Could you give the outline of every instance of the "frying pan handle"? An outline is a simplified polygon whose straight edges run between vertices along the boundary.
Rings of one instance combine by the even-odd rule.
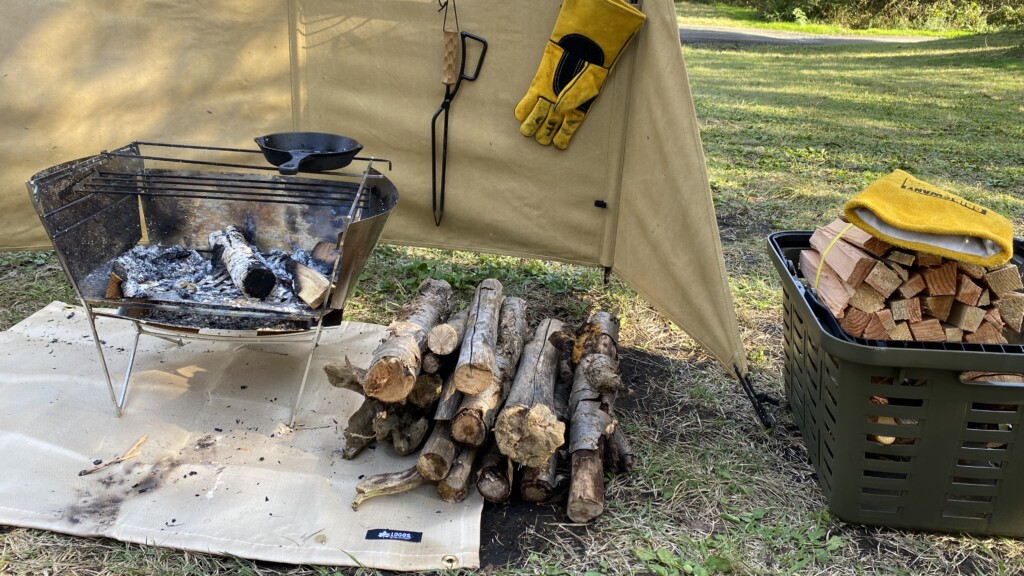
[[[309,153],[292,152],[291,159],[284,163],[279,165],[278,168],[279,173],[283,175],[296,175],[302,162],[309,156]]]

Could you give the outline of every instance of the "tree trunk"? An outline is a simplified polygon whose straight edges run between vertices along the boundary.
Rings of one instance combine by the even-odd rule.
[[[420,284],[417,296],[403,307],[396,320],[388,327],[389,337],[375,351],[363,385],[366,394],[387,403],[403,402],[415,384],[416,378],[420,371],[421,356],[426,344],[427,333],[448,310],[452,293],[450,285],[442,280],[433,280],[428,278]]]
[[[553,399],[555,380],[558,372],[559,350],[547,340],[550,335],[562,329],[563,323],[555,319],[546,319],[540,323],[531,341],[525,345],[521,361],[507,400],[496,421],[494,432],[500,450],[514,461],[527,467],[538,467],[546,464],[549,458],[564,442],[565,425],[557,417],[553,411]]]
[[[523,299],[515,297],[507,297],[501,308],[495,360],[495,374],[490,386],[480,393],[464,396],[456,414],[452,421],[452,434],[457,441],[473,446],[481,446],[486,440],[495,420],[499,408],[504,402],[509,393],[528,332],[525,310],[527,305]]]
[[[494,372],[495,352],[498,324],[498,316],[503,297],[503,288],[500,282],[494,279],[485,279],[478,287],[469,311],[463,343],[453,375],[455,388],[467,394],[473,394],[481,392],[491,384]]]
[[[219,230],[210,234],[208,239],[210,247],[213,251],[215,261],[219,260],[226,268],[233,282],[245,296],[260,299],[264,298],[272,292],[276,285],[276,277],[260,258],[241,232],[234,226],[229,226],[223,230]]]

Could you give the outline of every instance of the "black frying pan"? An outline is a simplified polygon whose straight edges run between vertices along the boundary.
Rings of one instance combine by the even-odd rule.
[[[333,134],[313,132],[291,132],[273,134],[255,138],[267,161],[276,166],[282,175],[293,175],[300,171],[307,172],[316,172],[337,169],[348,165],[361,150],[363,146],[351,138]]]

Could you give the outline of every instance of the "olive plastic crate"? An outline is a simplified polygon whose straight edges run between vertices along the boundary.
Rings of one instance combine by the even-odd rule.
[[[784,374],[787,398],[831,511],[846,522],[906,529],[1024,537],[1024,384],[960,381],[964,371],[1024,373],[1024,346],[1018,344],[996,345],[876,341],[853,338],[841,330],[832,315],[803,284],[798,269],[799,251],[809,248],[810,231],[788,231],[768,236],[769,252],[783,283]],[[1024,244],[1017,240],[1013,263],[1023,266]],[[896,437],[892,444],[877,443],[872,436]],[[871,417],[890,416],[895,424],[876,423]],[[871,396],[888,398],[888,404],[872,403]]]

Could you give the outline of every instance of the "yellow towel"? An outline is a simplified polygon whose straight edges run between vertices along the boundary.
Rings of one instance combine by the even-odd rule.
[[[1004,217],[994,212],[920,180],[901,170],[897,170],[873,183],[846,203],[844,213],[847,220],[873,235],[898,247],[939,255],[952,259],[987,266],[997,266],[1007,263],[1013,254],[1013,225]]]

